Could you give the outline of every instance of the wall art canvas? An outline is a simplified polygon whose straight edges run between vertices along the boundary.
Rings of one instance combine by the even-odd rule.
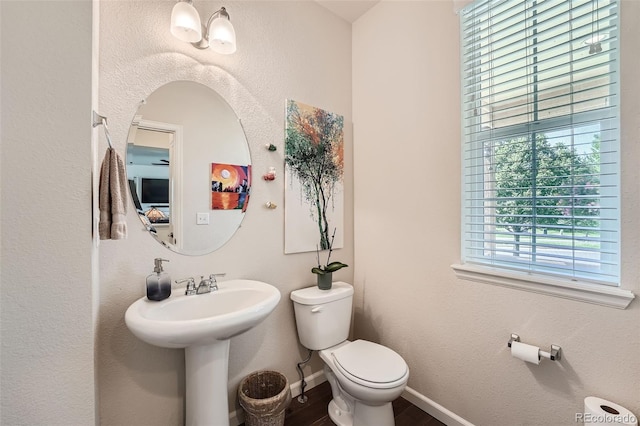
[[[285,156],[285,253],[294,253],[328,249],[334,232],[333,249],[343,247],[344,185],[343,181],[344,167],[344,120],[343,116],[292,100],[286,101]]]
[[[243,166],[217,163],[211,163],[211,210],[227,210],[238,209],[244,211],[246,210],[248,203],[251,184],[251,166],[247,165]]]

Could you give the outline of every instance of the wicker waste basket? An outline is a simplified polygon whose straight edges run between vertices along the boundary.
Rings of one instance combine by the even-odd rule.
[[[245,426],[284,426],[285,412],[291,401],[291,394],[289,384],[287,378],[283,375],[275,371],[258,371],[249,375],[242,380],[238,389],[238,394],[239,402],[245,413]]]

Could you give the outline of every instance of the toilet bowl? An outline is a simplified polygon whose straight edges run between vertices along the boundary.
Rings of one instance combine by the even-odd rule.
[[[406,386],[409,375],[409,370],[404,360],[396,353],[387,347],[371,342],[363,340],[357,340],[353,342],[347,341],[319,352],[320,357],[325,363],[325,374],[332,387],[333,400],[329,407],[330,418],[339,426],[391,426],[395,424],[391,402],[400,396]]]
[[[296,322],[299,337],[302,344],[309,349],[318,350],[320,358],[325,362],[324,373],[331,386],[333,398],[328,407],[329,418],[338,426],[391,426],[395,424],[391,402],[400,396],[406,386],[409,376],[409,368],[401,356],[385,346],[365,340],[347,341],[351,318],[353,287],[345,282],[334,283],[331,290],[321,290],[314,286],[291,292],[291,298],[294,302]]]

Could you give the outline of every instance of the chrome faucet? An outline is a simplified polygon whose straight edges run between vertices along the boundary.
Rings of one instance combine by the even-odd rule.
[[[197,294],[197,291],[195,281],[193,277],[189,277],[189,278],[178,280],[175,281],[176,284],[180,284],[186,282],[187,282],[186,290],[185,291],[185,295],[193,295]]]
[[[210,279],[205,279],[204,276],[201,276],[201,280],[197,288],[196,293],[197,294],[202,294],[209,293],[212,291],[212,287],[214,287],[213,281],[209,278]],[[215,290],[217,290],[217,286],[215,286]]]
[[[201,276],[201,280],[197,286],[193,277],[185,278],[187,279],[175,280],[176,284],[180,284],[186,282],[187,284],[185,292],[185,295],[197,295],[209,293],[218,290],[218,287],[216,277],[221,277],[226,275],[226,273],[221,273],[217,274],[210,274],[209,278],[205,279],[204,276]]]

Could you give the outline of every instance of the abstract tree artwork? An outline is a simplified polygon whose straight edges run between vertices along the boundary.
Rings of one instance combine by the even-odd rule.
[[[344,130],[344,120],[343,116],[291,100],[286,101],[285,168],[285,253],[293,253],[328,249],[333,231],[337,230],[333,244],[334,249],[343,247],[343,218]]]
[[[211,163],[211,210],[226,210],[237,209],[245,211],[248,204],[249,195],[251,183],[251,166],[245,166],[216,163]]]

